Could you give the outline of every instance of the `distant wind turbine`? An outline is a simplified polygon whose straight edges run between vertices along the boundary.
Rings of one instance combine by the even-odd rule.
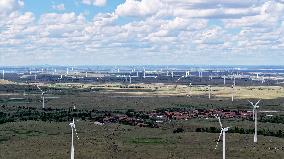
[[[249,101],[249,102],[253,107],[253,119],[255,122],[255,131],[254,138],[254,142],[257,143],[257,109],[260,107],[258,105],[261,100],[258,100],[258,102],[254,104],[253,102]]]
[[[236,84],[235,75],[233,75],[233,81],[234,79],[233,83],[234,87]]]
[[[192,83],[190,83],[189,88],[189,95],[187,96],[191,96],[192,92]]]
[[[4,81],[5,77],[5,70],[2,71],[2,76],[4,77],[2,77]]]
[[[232,90],[232,95],[231,100],[233,103],[234,99],[234,85],[231,86]]]
[[[42,107],[44,110],[45,106],[45,93],[37,84],[37,88],[40,90],[42,94],[41,93],[42,103]]]
[[[132,78],[130,74],[129,77],[130,78],[129,81],[130,85],[132,82]]]
[[[208,92],[209,90],[208,94],[208,98],[211,99],[211,93],[212,89],[211,85],[208,85]]]

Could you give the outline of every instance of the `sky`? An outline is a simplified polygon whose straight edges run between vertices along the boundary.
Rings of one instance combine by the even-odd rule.
[[[170,65],[174,64],[195,65],[284,65],[284,0],[0,0],[0,65],[40,65],[44,64],[57,65]]]

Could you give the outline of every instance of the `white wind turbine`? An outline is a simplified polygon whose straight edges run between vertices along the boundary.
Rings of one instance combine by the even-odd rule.
[[[225,86],[226,84],[226,76],[224,74],[223,78],[224,82],[223,82]]]
[[[219,116],[215,115],[215,116],[218,120],[221,128],[221,130],[218,140],[217,139],[217,143],[215,147],[216,150],[220,141],[221,136],[223,136],[223,159],[225,159],[225,152],[226,148],[225,143],[225,134],[229,129],[229,127],[223,128],[223,125],[222,124]]]
[[[192,83],[190,83],[189,88],[189,94],[186,96],[191,96],[192,92],[191,94],[192,90]]]
[[[44,110],[45,106],[45,93],[37,84],[37,88],[42,92],[41,99],[42,97],[42,107]]]
[[[257,143],[257,109],[260,107],[258,105],[261,100],[262,99],[258,100],[258,102],[254,104],[254,103],[248,100],[249,102],[253,107],[253,119],[255,122],[255,131],[254,138],[254,142]]]
[[[5,78],[5,70],[2,71],[3,81]]]
[[[74,159],[74,150],[75,152],[74,143],[74,131],[75,131],[78,141],[79,139],[75,125],[74,119],[73,117],[73,122],[69,124],[71,126],[72,134],[71,150],[71,159]]]
[[[211,93],[212,89],[211,85],[208,85],[208,92],[209,90],[208,94],[208,98],[211,99]]]
[[[233,103],[234,99],[234,85],[231,86],[232,90],[232,95],[231,100]]]
[[[236,84],[235,75],[233,75],[233,84],[235,87]]]

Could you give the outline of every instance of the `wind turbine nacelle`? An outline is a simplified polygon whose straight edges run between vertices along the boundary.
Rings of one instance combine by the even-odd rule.
[[[229,127],[225,127],[227,128],[222,128],[222,131],[226,131],[225,132],[229,130]]]

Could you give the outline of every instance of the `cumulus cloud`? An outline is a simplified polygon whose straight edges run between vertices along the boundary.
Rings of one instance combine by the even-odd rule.
[[[52,8],[56,10],[61,11],[65,10],[65,5],[63,4],[59,4],[57,5],[53,5]]]
[[[126,0],[124,4],[119,5],[115,11],[116,14],[120,16],[145,16],[155,14],[162,6],[162,2],[159,0],[140,0],[142,1],[134,0]]]
[[[100,6],[101,7],[106,5],[107,1],[108,0],[82,0],[82,3],[89,5]]]
[[[1,0],[0,3],[0,15],[3,14],[1,15],[5,14],[8,14],[23,6],[24,4],[25,3],[21,0]]]
[[[278,0],[249,0],[245,1],[227,0],[213,0],[209,1],[201,0],[127,0],[118,6],[111,12],[105,12],[96,14],[93,18],[86,18],[83,14],[79,14],[74,12],[64,13],[46,13],[39,16],[39,18],[32,13],[26,12],[21,13],[16,11],[21,5],[18,1],[9,0],[11,5],[6,5],[5,18],[0,18],[0,52],[4,54],[22,52],[34,56],[39,52],[51,58],[58,57],[54,55],[69,56],[86,55],[86,59],[93,56],[103,58],[96,62],[104,61],[102,59],[112,58],[123,62],[123,57],[144,59],[165,56],[173,58],[188,57],[198,57],[202,55],[217,57],[230,54],[242,55],[248,52],[254,53],[258,53],[264,50],[270,50],[281,53],[284,47],[284,4]],[[93,3],[96,1],[90,0],[85,0],[85,4],[103,6]]]

